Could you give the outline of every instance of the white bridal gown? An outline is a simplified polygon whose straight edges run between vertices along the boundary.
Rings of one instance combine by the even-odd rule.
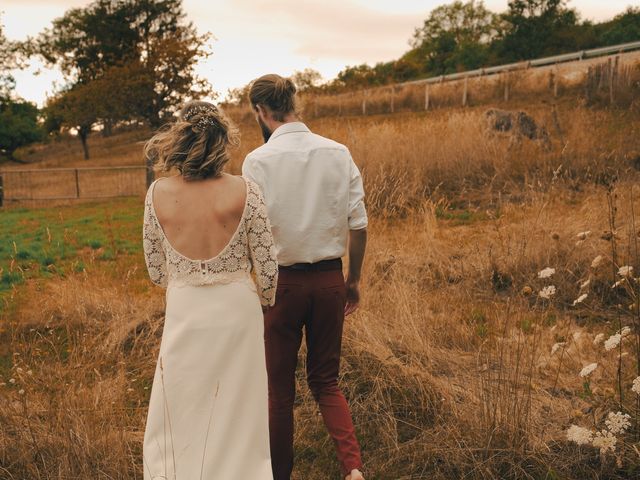
[[[276,253],[263,198],[257,185],[247,180],[247,196],[243,215],[231,240],[217,256],[208,260],[189,259],[174,249],[164,234],[154,210],[152,198],[155,181],[146,195],[143,235],[145,259],[150,277],[155,284],[166,287],[166,313],[163,334],[151,394],[143,446],[144,480],[272,480],[268,425],[268,396],[263,334],[263,315],[261,306],[274,304],[277,275]],[[253,266],[257,282],[250,275]]]

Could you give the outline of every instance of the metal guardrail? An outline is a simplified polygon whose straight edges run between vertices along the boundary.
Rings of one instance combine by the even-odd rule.
[[[489,75],[535,67],[539,67],[580,60],[619,53],[640,50],[640,41],[623,44],[564,54],[508,64],[497,66],[478,69],[462,72],[406,82],[396,84],[397,86],[423,84],[433,84],[448,81]]]

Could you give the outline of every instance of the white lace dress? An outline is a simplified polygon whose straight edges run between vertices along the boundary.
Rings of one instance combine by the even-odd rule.
[[[264,348],[262,305],[274,305],[277,279],[276,255],[264,201],[258,186],[247,180],[247,198],[241,221],[227,246],[215,257],[208,260],[189,259],[174,249],[165,236],[154,210],[152,199],[155,182],[150,187],[146,195],[143,234],[145,259],[151,280],[166,289],[166,312],[162,340],[151,393],[143,446],[144,479],[188,480],[233,479],[272,480],[269,446],[267,381]],[[253,268],[256,281],[250,276]]]

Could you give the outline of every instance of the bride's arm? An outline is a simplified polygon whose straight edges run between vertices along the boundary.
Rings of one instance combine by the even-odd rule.
[[[248,244],[251,261],[256,274],[256,281],[261,304],[264,306],[273,306],[275,303],[275,298],[278,275],[278,267],[275,247],[270,224],[265,203],[262,194],[256,184],[252,183],[251,187],[256,197],[254,202],[250,224],[248,230]]]
[[[159,286],[167,288],[168,278],[166,266],[166,259],[159,228],[151,211],[150,198],[150,193],[148,193],[145,203],[143,230],[143,246],[145,261],[150,278],[153,283]]]

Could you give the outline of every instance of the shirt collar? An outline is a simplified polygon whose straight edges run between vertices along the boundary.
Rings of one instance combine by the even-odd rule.
[[[302,122],[288,122],[276,128],[268,140],[270,141],[279,136],[290,133],[309,133],[310,129]]]

